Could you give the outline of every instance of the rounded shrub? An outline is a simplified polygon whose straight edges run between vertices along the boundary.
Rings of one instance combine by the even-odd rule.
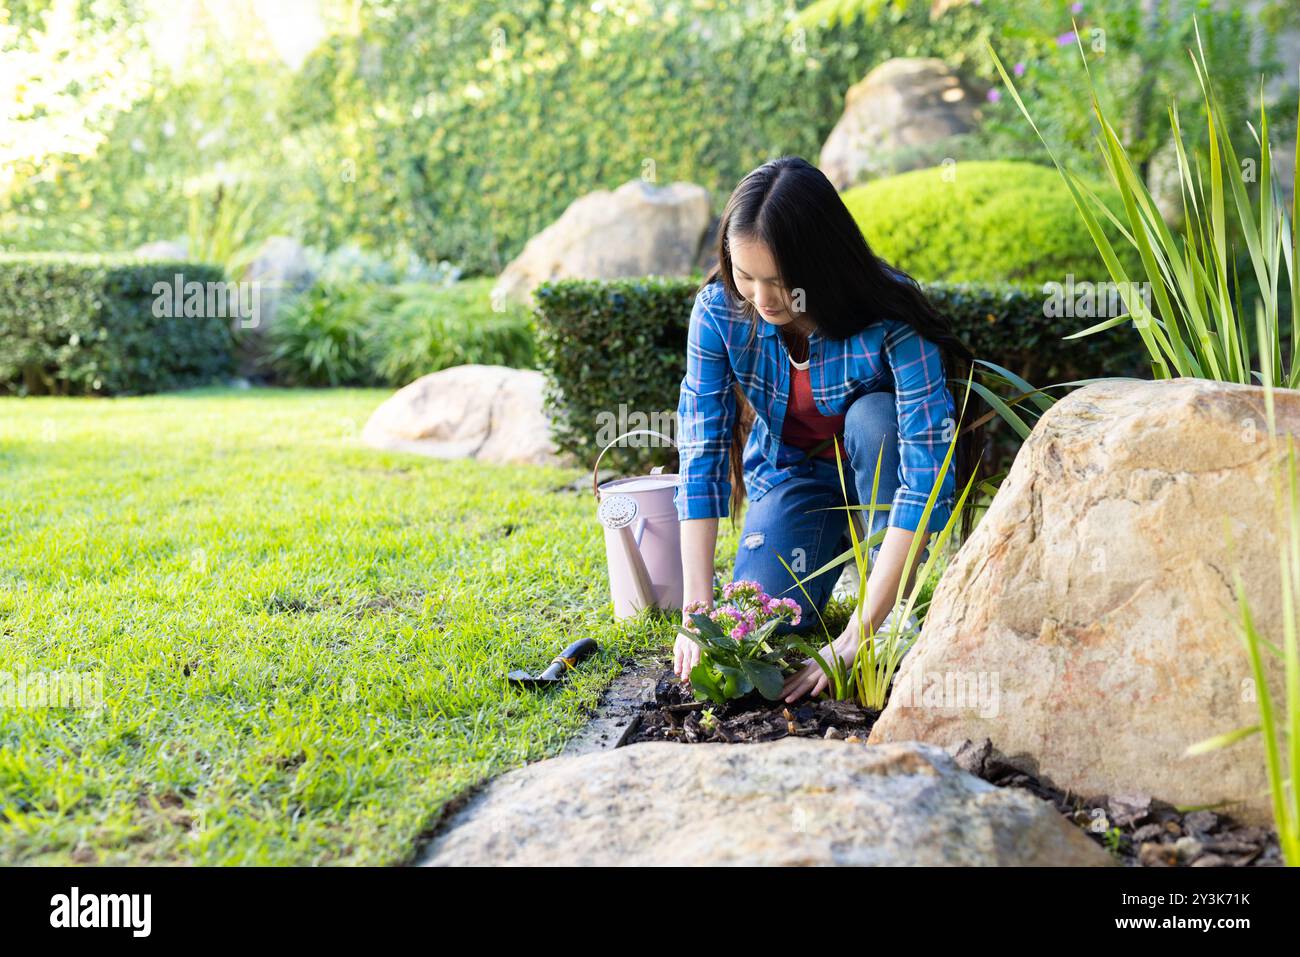
[[[923,281],[973,282],[1006,281],[1026,283],[1065,282],[1068,273],[1078,281],[1105,282],[1110,277],[1060,174],[1053,168],[1026,162],[1002,161],[968,161],[885,177],[844,192],[843,199],[876,253]],[[1107,233],[1134,281],[1141,279],[1140,260],[1121,234],[1107,223]],[[1123,220],[1123,208],[1118,193],[1107,184],[1094,181],[1086,184]]]

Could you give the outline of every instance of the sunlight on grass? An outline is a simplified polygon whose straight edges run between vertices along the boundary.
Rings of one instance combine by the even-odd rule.
[[[141,398],[0,400],[0,673],[72,672],[103,675],[102,709],[0,708],[0,862],[395,863],[408,860],[448,800],[488,776],[557,751],[627,657],[668,646],[672,623],[612,622],[601,533],[590,496],[557,490],[579,471],[438,461],[365,449],[357,439],[367,416],[388,393],[377,391],[204,391]],[[561,690],[543,696],[508,689],[502,676],[513,667],[540,668],[568,641],[585,633],[603,648]]]

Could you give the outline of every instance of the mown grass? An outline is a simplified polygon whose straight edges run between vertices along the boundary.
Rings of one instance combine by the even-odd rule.
[[[100,709],[0,707],[0,860],[7,863],[390,864],[408,861],[448,800],[491,775],[558,751],[627,657],[665,650],[672,640],[669,622],[612,622],[601,537],[591,495],[555,490],[582,474],[577,470],[502,467],[376,452],[358,442],[365,419],[386,393],[375,391],[204,391],[118,400],[0,399],[0,674],[75,673],[103,676]],[[507,689],[502,676],[513,667],[537,668],[579,634],[595,636],[603,650],[557,692],[541,695]],[[725,522],[723,557],[735,551]]]

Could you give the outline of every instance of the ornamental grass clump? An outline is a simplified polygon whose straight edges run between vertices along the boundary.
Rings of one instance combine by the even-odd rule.
[[[1072,340],[1131,322],[1148,351],[1153,378],[1192,377],[1260,385],[1265,372],[1279,385],[1300,389],[1300,326],[1292,320],[1289,335],[1284,334],[1284,317],[1300,315],[1300,238],[1293,208],[1290,217],[1274,178],[1268,119],[1261,90],[1258,129],[1226,111],[1211,81],[1197,25],[1197,50],[1188,50],[1202,93],[1209,156],[1188,155],[1176,103],[1169,105],[1169,119],[1185,216],[1181,236],[1172,232],[1114,124],[1103,111],[1081,41],[1079,46],[1099,135],[1098,142],[1110,178],[1124,202],[1123,222],[1078,176],[1066,168],[1039,131],[992,46],[988,46],[993,62],[1020,110],[1046,148],[1089,231],[1126,308],[1125,312],[1065,337]],[[1229,241],[1235,235],[1242,237],[1258,292],[1254,307],[1262,318],[1252,330],[1252,305],[1241,301],[1242,280],[1237,273],[1237,249]],[[1102,227],[1102,216],[1123,234],[1126,258],[1136,249],[1143,265],[1140,273],[1130,270]],[[1258,156],[1238,157],[1231,136],[1245,126],[1259,149]],[[1248,186],[1257,164],[1259,184],[1252,199]],[[1300,171],[1293,171],[1293,204]],[[1252,356],[1257,354],[1260,368],[1252,368]]]
[[[689,678],[695,697],[720,705],[756,690],[765,698],[777,701],[783,688],[783,672],[790,667],[787,657],[798,641],[792,634],[777,635],[776,630],[783,622],[796,627],[801,621],[801,608],[794,599],[769,596],[755,581],[738,580],[723,586],[721,602],[711,609],[703,602],[690,603],[685,610],[690,623],[678,626],[680,631],[701,647],[701,660],[690,672]]]

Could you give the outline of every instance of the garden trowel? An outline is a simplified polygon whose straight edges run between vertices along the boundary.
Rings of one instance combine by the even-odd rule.
[[[591,638],[582,638],[572,643],[553,659],[548,667],[539,675],[531,675],[521,670],[512,671],[506,676],[509,683],[516,686],[528,688],[544,688],[560,683],[567,672],[572,669],[582,660],[598,650],[598,644]]]

